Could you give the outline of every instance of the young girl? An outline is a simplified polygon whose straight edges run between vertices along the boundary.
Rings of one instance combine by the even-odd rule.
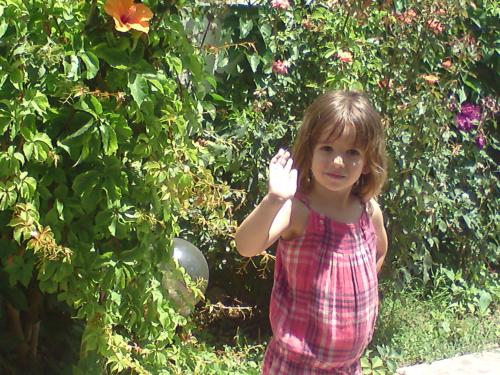
[[[281,150],[272,158],[269,168],[269,190],[263,200],[243,222],[236,232],[236,245],[241,255],[250,257],[261,253],[279,239],[270,306],[270,318],[273,335],[266,352],[263,365],[263,374],[282,375],[326,374],[345,375],[361,374],[360,358],[372,337],[378,306],[377,273],[380,269],[387,250],[387,238],[380,208],[374,199],[383,185],[386,175],[385,145],[383,131],[379,117],[364,93],[349,91],[330,91],[317,98],[307,109],[293,151],[293,161],[288,151]]]

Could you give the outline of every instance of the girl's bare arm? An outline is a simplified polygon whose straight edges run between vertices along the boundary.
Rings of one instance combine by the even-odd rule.
[[[379,205],[373,198],[371,201],[374,211],[372,216],[372,220],[376,234],[377,238],[376,243],[376,264],[377,272],[379,272],[381,268],[387,253],[388,241],[386,231],[384,226],[383,215]]]
[[[269,166],[269,192],[260,203],[242,223],[237,230],[235,239],[238,252],[244,256],[250,257],[261,253],[274,243],[285,229],[289,226],[291,213],[292,199],[296,191],[297,179],[297,171],[292,168],[293,161],[288,151],[280,150],[272,159]]]
[[[291,205],[291,198],[284,201],[279,197],[267,194],[261,202],[242,223],[237,230],[235,239],[238,252],[244,256],[250,257],[260,254],[274,243],[288,226],[290,221]]]

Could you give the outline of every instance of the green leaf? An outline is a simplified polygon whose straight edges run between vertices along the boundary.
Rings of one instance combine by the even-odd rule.
[[[131,94],[134,100],[137,104],[140,107],[148,93],[148,86],[147,81],[142,74],[136,74],[132,83],[129,76],[129,81],[128,86],[131,91]]]
[[[72,140],[73,140],[90,131],[93,130],[94,120],[92,118],[88,120],[88,122],[75,132],[70,135],[62,140],[61,141],[62,144],[65,144]]]
[[[462,103],[466,101],[467,97],[467,96],[462,86],[458,91],[459,103]]]
[[[36,113],[37,112],[41,115],[45,114],[48,108],[49,110],[50,106],[47,96],[42,93],[38,91],[37,91],[30,103],[32,104],[35,109]]]
[[[109,232],[114,236],[116,235],[116,232],[117,220],[115,216],[114,215],[109,226],[108,227]]]
[[[102,114],[103,111],[102,106],[99,100],[94,96],[90,96],[90,100],[93,107],[95,113],[98,115]]]
[[[337,49],[331,49],[327,51],[324,56],[325,59],[329,58],[335,54],[336,52],[337,54]]]
[[[383,362],[380,357],[376,356],[371,359],[372,363],[372,367],[374,368],[383,367]]]
[[[174,70],[174,71],[177,75],[181,75],[182,73],[183,66],[182,64],[182,60],[175,56],[169,55],[166,57],[166,61],[169,67]]]
[[[64,221],[64,217],[63,213],[64,207],[63,203],[56,199],[55,204],[56,209],[58,214],[58,218],[62,221]]]
[[[25,199],[32,199],[36,190],[37,183],[35,179],[32,177],[27,177],[22,181],[20,189],[19,188],[21,197]]]
[[[260,25],[259,24],[259,29],[262,36],[263,36],[264,40],[267,40],[272,34],[272,28],[270,24],[269,23],[265,23]]]
[[[102,143],[104,151],[106,155],[111,155],[115,153],[117,151],[118,147],[117,139],[115,131],[112,127],[107,124],[103,124],[99,126],[99,127],[101,135]]]
[[[244,38],[249,34],[253,27],[253,20],[250,18],[242,17],[239,19],[240,29],[240,38]]]
[[[33,138],[33,142],[35,142],[43,144],[46,148],[51,149],[52,149],[52,145],[51,140],[47,134],[43,133],[37,133]]]
[[[116,114],[112,114],[109,116],[110,126],[113,126],[117,136],[117,142],[127,142],[130,138],[132,135],[132,131],[128,124],[126,120],[123,116]]]
[[[438,227],[441,232],[445,233],[448,229],[448,227],[445,221],[443,220],[439,220],[438,223]]]
[[[93,52],[98,58],[102,59],[107,63],[115,68],[119,69],[124,70],[128,69],[129,61],[129,56],[125,51],[114,48],[110,48],[106,43],[102,43],[93,48]]]
[[[2,183],[0,183],[0,210],[4,210],[9,208],[13,206],[15,203],[17,199],[17,191],[16,193],[15,185],[10,181],[8,181],[5,185]]]
[[[80,62],[77,56],[75,55],[71,55],[70,58],[70,63],[63,61],[64,71],[67,78],[73,81],[77,81],[79,78],[79,70]]]
[[[209,75],[208,74],[205,78],[206,81],[214,88],[218,87],[217,86],[217,82],[213,76]]]
[[[22,85],[22,84],[24,81],[24,74],[22,70],[18,69],[14,69],[14,70],[10,72],[9,77],[11,82],[14,86],[17,89],[21,89]]]
[[[4,116],[0,110],[0,136],[3,135],[10,125],[12,120],[11,119],[9,116],[5,115]]]
[[[11,286],[16,285],[19,281],[23,286],[27,287],[31,279],[33,270],[34,268],[35,260],[34,256],[20,256],[16,255],[12,257],[12,262],[4,267],[5,271],[9,274],[9,282]]]
[[[482,313],[486,312],[486,311],[491,303],[492,302],[492,298],[491,294],[483,290],[481,290],[480,293],[479,304],[479,308]]]
[[[8,24],[4,21],[2,21],[0,25],[0,39],[2,38],[6,31],[8,27]]]
[[[81,195],[82,193],[87,192],[94,188],[99,182],[99,175],[98,171],[94,170],[89,170],[78,175],[75,179],[73,183],[72,188],[77,195]]]
[[[257,53],[253,53],[255,54],[246,55],[248,61],[249,61],[251,68],[254,73],[257,71],[258,66],[260,62],[260,57]]]
[[[86,96],[87,97],[81,97],[79,101],[74,104],[74,108],[85,112],[91,115],[97,120],[99,119],[99,115],[95,112],[95,108],[94,104],[90,98]],[[97,109],[102,111],[102,108],[99,103]],[[92,95],[91,98],[93,97]]]
[[[99,69],[99,60],[97,56],[93,53],[89,51],[85,51],[87,52],[83,52],[78,55],[82,60],[84,62],[86,70],[85,74],[85,78],[87,79],[91,79],[95,77],[96,76]]]
[[[31,142],[25,142],[23,146],[23,152],[26,157],[27,160],[31,160],[31,158],[33,154],[34,148],[34,144]]]
[[[362,368],[365,368],[370,369],[371,367],[371,365],[369,359],[365,357],[362,357],[360,361],[361,363]]]

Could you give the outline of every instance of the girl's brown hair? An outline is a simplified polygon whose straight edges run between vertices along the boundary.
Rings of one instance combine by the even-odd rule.
[[[314,100],[314,101],[306,110],[294,145],[293,154],[294,163],[299,172],[298,183],[298,189],[305,194],[312,188],[312,181],[310,172],[314,148],[326,131],[330,131],[328,138],[334,140],[342,135],[346,127],[354,127],[356,136],[354,144],[364,152],[365,162],[369,171],[361,176],[357,183],[353,186],[352,193],[358,196],[365,202],[376,196],[380,191],[385,181],[387,164],[386,158],[384,132],[379,116],[372,106],[366,94],[356,91],[328,91]]]

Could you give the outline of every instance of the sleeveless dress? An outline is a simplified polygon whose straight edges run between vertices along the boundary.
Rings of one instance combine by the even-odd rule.
[[[361,375],[360,358],[372,337],[378,309],[378,283],[376,267],[376,235],[365,205],[360,219],[355,223],[343,223],[335,221],[311,209],[304,195],[296,194],[297,198],[309,208],[309,216],[304,235],[290,240],[280,239],[278,244],[270,306],[270,319],[273,335],[265,354],[262,373],[267,375]]]

